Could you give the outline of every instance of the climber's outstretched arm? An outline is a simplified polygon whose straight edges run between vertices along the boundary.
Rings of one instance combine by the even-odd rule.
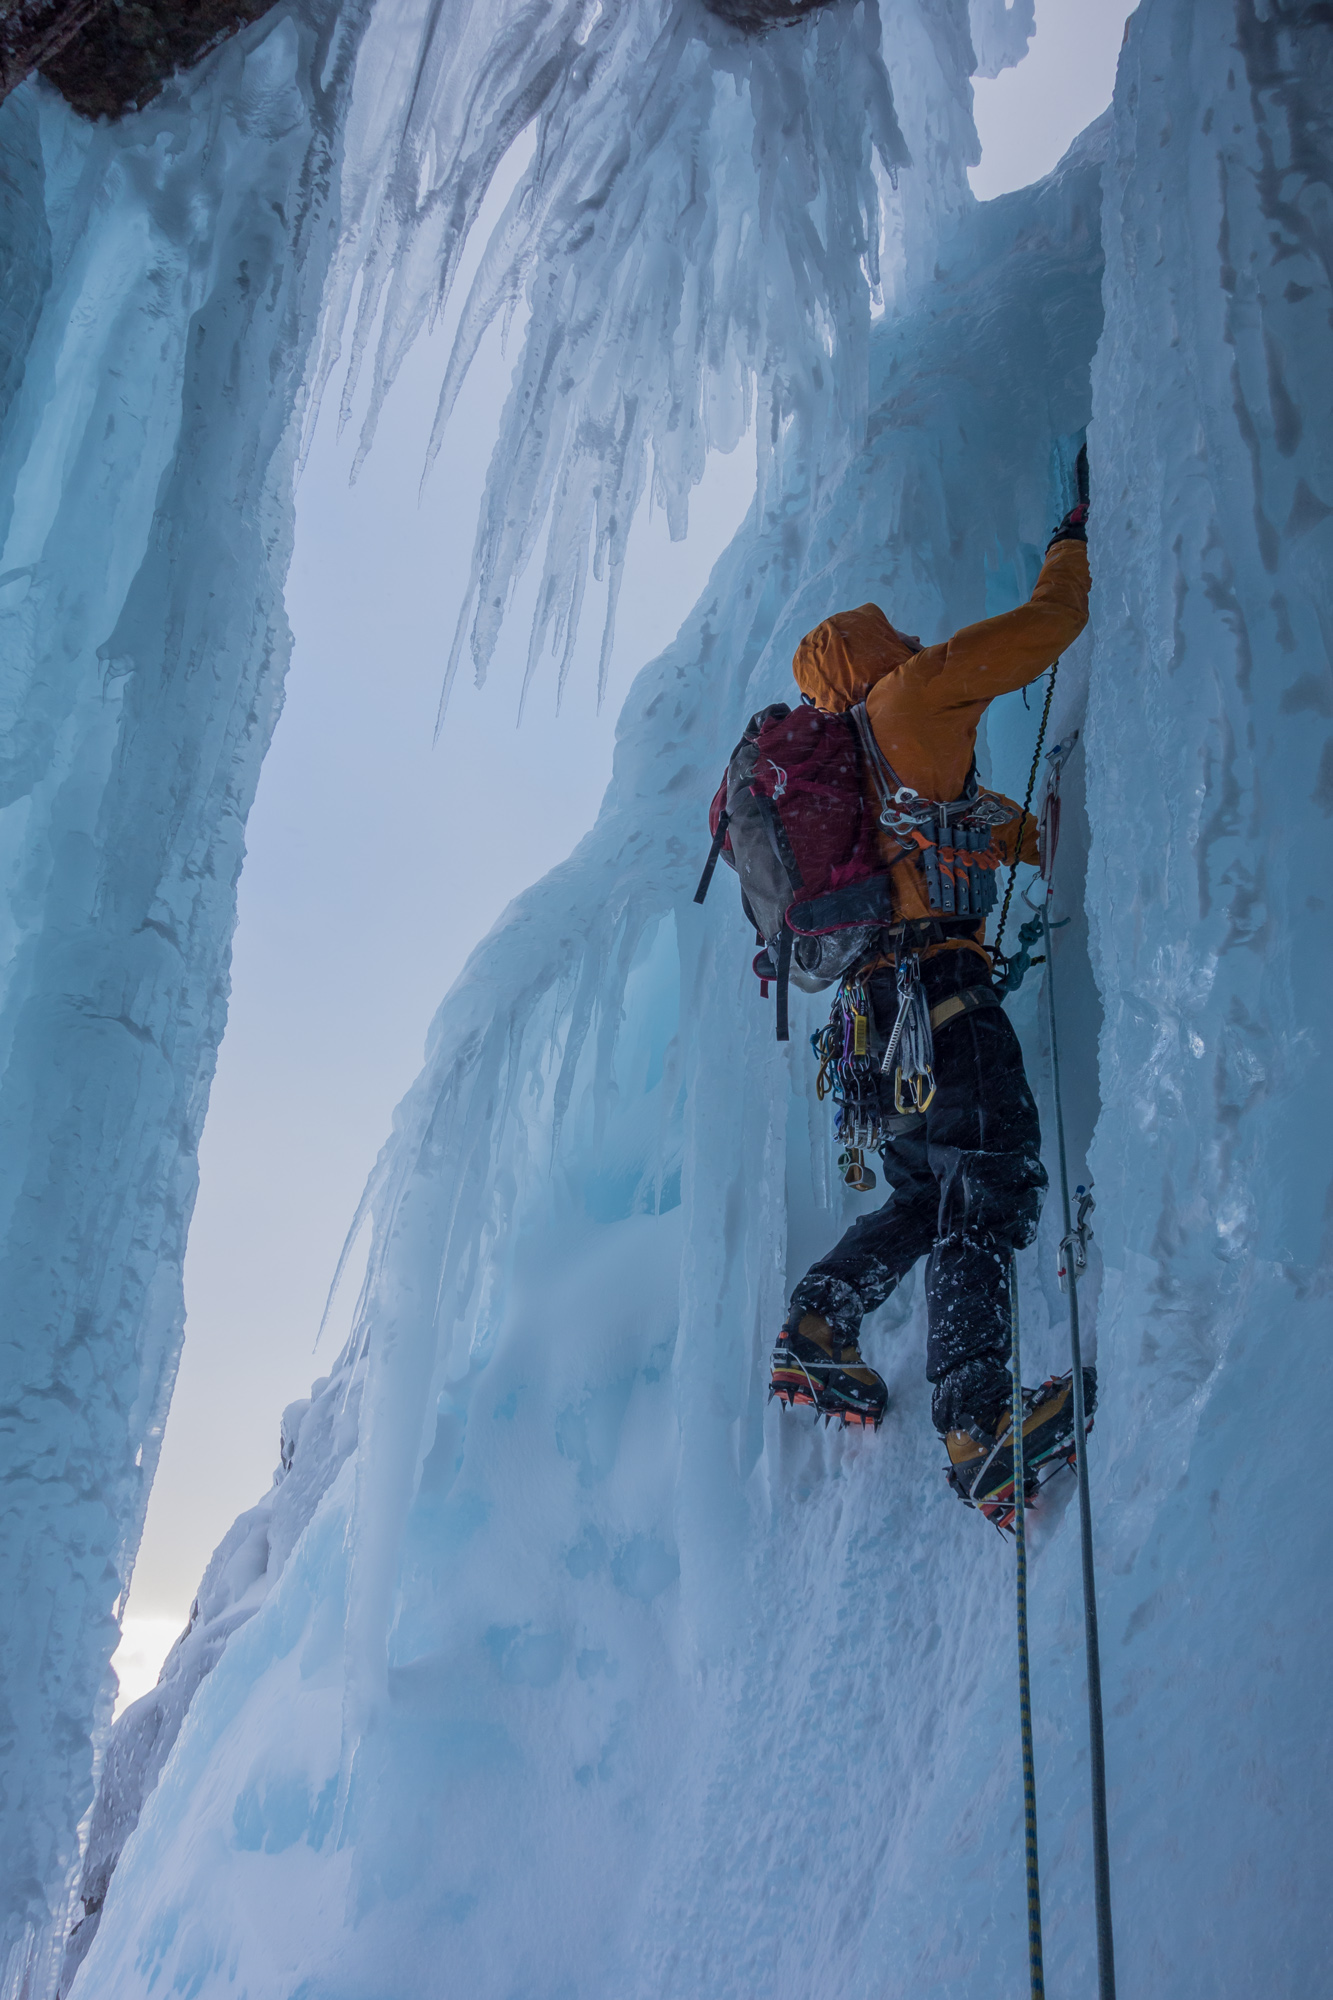
[[[973,707],[1025,686],[1042,674],[1079,635],[1087,621],[1090,580],[1086,544],[1078,539],[1064,539],[1051,544],[1030,601],[1013,610],[962,629],[943,648],[933,647],[921,658],[922,673],[918,691],[923,701],[936,710]]]

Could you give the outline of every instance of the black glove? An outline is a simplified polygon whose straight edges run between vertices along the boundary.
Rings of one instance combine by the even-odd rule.
[[[1069,541],[1087,542],[1086,526],[1089,510],[1087,502],[1081,501],[1066,514],[1053,534],[1047,546],[1047,552],[1059,542]]]
[[[1087,446],[1085,441],[1080,447],[1075,466],[1076,488],[1078,496],[1077,504],[1067,513],[1054,532],[1047,546],[1047,553],[1057,543],[1064,541],[1087,542],[1086,526],[1089,510],[1089,472]]]

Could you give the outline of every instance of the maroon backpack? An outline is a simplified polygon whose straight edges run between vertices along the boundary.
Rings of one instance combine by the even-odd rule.
[[[743,906],[762,947],[753,964],[766,994],[768,979],[777,981],[777,1039],[788,1040],[788,982],[814,993],[829,986],[874,949],[877,931],[893,920],[889,873],[877,840],[878,816],[863,782],[858,734],[854,716],[777,703],[757,713],[749,723],[709,810],[713,842],[694,900],[703,903],[720,854],[739,874]]]

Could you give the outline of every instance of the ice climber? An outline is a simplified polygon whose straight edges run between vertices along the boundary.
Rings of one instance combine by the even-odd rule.
[[[813,991],[838,981],[831,1022],[813,1041],[821,1058],[820,1093],[836,1097],[846,1180],[862,1191],[875,1185],[863,1155],[878,1149],[891,1192],[880,1209],[857,1220],[796,1286],[772,1359],[772,1394],[848,1423],[879,1425],[886,1407],[885,1383],[860,1355],[860,1325],[920,1258],[926,1257],[927,1373],[956,1491],[977,1505],[1011,1478],[1008,1268],[1012,1252],[1034,1240],[1045,1187],[1038,1116],[1015,1033],[997,998],[984,928],[1001,864],[1038,861],[1036,827],[1012,800],[978,786],[974,758],[977,727],[990,701],[1036,680],[1078,636],[1088,617],[1087,505],[1079,504],[1056,528],[1029,602],[929,646],[899,631],[875,604],[832,615],[801,640],[793,661],[802,706],[777,705],[752,719],[713,807],[714,845],[700,899],[719,851],[739,870],[744,907],[762,946],[754,970],[778,988],[778,1034],[785,1038],[787,980]],[[1071,1443],[1070,1385],[1067,1377],[1026,1393],[1025,1458],[1029,1471]]]

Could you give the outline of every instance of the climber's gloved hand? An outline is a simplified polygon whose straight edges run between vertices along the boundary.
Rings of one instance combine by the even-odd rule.
[[[1058,543],[1066,541],[1078,541],[1086,544],[1089,508],[1086,502],[1081,501],[1064,516],[1047,545],[1047,551]]]

